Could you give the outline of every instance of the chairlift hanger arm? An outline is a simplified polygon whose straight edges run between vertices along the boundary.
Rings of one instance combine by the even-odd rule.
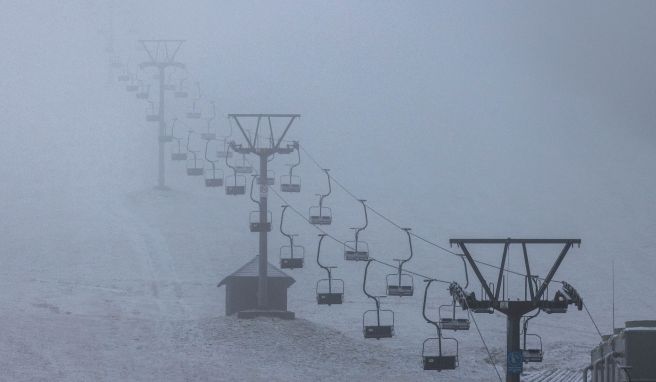
[[[374,259],[369,259],[366,264],[364,273],[363,282],[363,291],[366,296],[371,299],[373,299],[376,305],[376,310],[379,311],[380,309],[380,305],[378,297],[372,295],[367,292],[366,287],[366,283],[368,271],[370,265],[373,260]]]
[[[250,197],[253,202],[258,205],[258,206],[261,210],[261,206],[260,201],[256,200],[253,196],[254,183],[257,176],[253,174],[252,179],[250,191]]]
[[[285,213],[289,205],[283,205],[282,208],[281,216],[280,221],[280,225],[279,229],[282,235],[286,236],[289,239],[290,243],[290,248],[293,252],[293,237],[292,235],[285,232],[283,228],[283,225]]]

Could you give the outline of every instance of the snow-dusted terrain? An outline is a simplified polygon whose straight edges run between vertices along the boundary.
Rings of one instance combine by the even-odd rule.
[[[129,43],[140,37],[183,37],[189,40],[179,55],[222,115],[232,112],[297,112],[303,115],[289,133],[348,189],[397,223],[446,248],[451,237],[581,237],[582,247],[572,249],[555,277],[576,286],[604,334],[611,330],[611,261],[616,267],[616,321],[656,318],[656,291],[653,287],[656,213],[653,111],[654,66],[642,56],[654,12],[653,7],[599,7],[536,6],[547,16],[589,15],[585,20],[567,16],[555,30],[537,13],[515,3],[511,12],[490,8],[367,3],[311,6],[304,2],[267,3],[199,2],[187,6],[163,0],[156,9],[148,1],[116,7],[117,50],[134,64],[141,59]],[[322,251],[323,261],[338,266],[334,276],[346,280],[344,305],[316,306],[314,285],[324,274],[314,261],[318,231],[290,211],[285,226],[306,249],[306,268],[288,272],[296,281],[289,291],[289,309],[296,313],[296,321],[224,317],[224,292],[216,283],[256,255],[258,237],[248,231],[248,212],[256,207],[247,197],[229,197],[184,174],[184,164],[167,162],[167,179],[172,191],[155,191],[156,130],[144,120],[145,105],[108,77],[100,33],[108,18],[106,4],[65,1],[31,6],[16,1],[4,7],[0,27],[3,44],[11,52],[1,61],[0,111],[2,118],[0,225],[0,381],[225,381],[396,380],[491,381],[499,380],[477,330],[447,334],[460,342],[460,366],[455,372],[423,372],[420,361],[421,342],[435,333],[421,318],[422,279],[415,276],[416,296],[384,299],[384,307],[396,312],[396,337],[379,341],[362,339],[362,313],[374,305],[361,293],[364,264],[344,262],[341,244],[326,238]],[[572,309],[566,315],[539,315],[529,329],[544,339],[545,362],[524,367],[529,381],[567,381],[577,379],[599,337],[587,314]],[[416,239],[415,257],[406,267],[423,275],[465,283],[461,259]],[[372,214],[369,227],[362,234],[375,258],[388,263],[407,254],[406,234]],[[362,207],[336,185],[326,202],[334,212],[334,224],[326,230],[341,240],[352,240],[350,227],[362,224]],[[284,198],[303,213],[318,201],[313,194],[325,191],[325,177],[306,155],[299,169],[304,192]],[[505,317],[498,314],[474,316],[501,374],[505,360]],[[284,238],[277,230],[282,201],[270,194],[274,223],[269,248],[273,265]],[[535,273],[545,275],[559,248],[530,248]],[[388,267],[375,263],[370,268],[369,288],[382,295]],[[430,314],[451,300],[443,283],[431,290]],[[498,263],[501,248],[472,249],[485,262]],[[293,159],[277,157],[272,164],[279,177]],[[190,102],[180,102],[170,108],[170,116],[184,116]],[[510,277],[511,291],[523,296],[523,279]],[[511,269],[524,272],[516,253],[512,252]],[[215,126],[227,134],[229,123],[220,117]],[[471,290],[479,289],[470,269]],[[493,269],[482,267],[486,277],[494,277]],[[186,127],[202,126],[185,120]]]

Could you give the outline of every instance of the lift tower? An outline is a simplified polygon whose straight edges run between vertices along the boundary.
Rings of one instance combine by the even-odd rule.
[[[484,292],[481,300],[477,300],[473,292],[468,293],[455,283],[451,284],[449,291],[456,300],[460,302],[463,309],[469,309],[475,312],[485,312],[490,313],[496,310],[507,316],[507,357],[506,382],[519,382],[523,363],[523,354],[520,345],[520,321],[523,315],[540,308],[547,313],[566,313],[568,304],[575,304],[580,311],[582,307],[582,301],[577,291],[567,283],[563,283],[563,292],[557,291],[553,300],[547,300],[545,293],[557,270],[568,252],[575,244],[580,246],[581,239],[450,239],[450,244],[459,246],[480,282]],[[519,299],[513,300],[500,295],[509,249],[511,244],[521,244],[526,273],[525,280],[529,294],[525,293],[524,300]],[[496,245],[504,245],[500,267],[495,289],[494,284],[487,281],[481,273],[467,246],[471,244]],[[539,284],[537,276],[531,274],[527,249],[528,244],[551,245],[564,245],[558,256],[545,278]]]
[[[265,311],[269,308],[268,299],[268,277],[267,273],[268,263],[268,228],[271,223],[268,219],[267,199],[268,193],[267,175],[268,171],[268,163],[275,154],[290,154],[296,149],[296,144],[288,144],[281,146],[283,140],[294,121],[300,118],[300,114],[229,114],[228,118],[233,119],[240,130],[246,142],[246,146],[231,141],[230,146],[233,151],[242,154],[256,154],[259,158],[259,173],[258,177],[259,193],[259,252],[258,289],[257,300],[258,310]],[[272,120],[278,119],[289,120],[279,136],[275,138]],[[246,119],[256,119],[255,135],[251,136],[244,128],[241,122]],[[260,127],[264,120],[269,123],[265,129]]]
[[[185,65],[175,61],[175,57],[185,40],[139,40],[150,60],[140,64],[140,69],[153,68],[157,68],[159,73],[159,100],[158,121],[159,125],[158,144],[159,144],[158,189],[167,189],[165,181],[165,138],[166,133],[165,112],[165,82],[166,78],[165,73],[167,68],[177,68],[184,69]]]

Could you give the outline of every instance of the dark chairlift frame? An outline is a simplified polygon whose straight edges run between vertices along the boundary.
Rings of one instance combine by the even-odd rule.
[[[424,340],[422,346],[422,364],[424,370],[433,370],[438,371],[449,370],[453,370],[457,368],[459,363],[459,343],[455,338],[443,337],[440,325],[435,321],[427,317],[426,310],[427,294],[431,283],[436,280],[430,279],[428,280],[424,280],[426,283],[424,294],[422,310],[422,314],[427,323],[434,325],[437,333],[437,337],[431,337]],[[443,340],[447,340],[455,342],[456,346],[456,350],[455,354],[447,355],[443,354]],[[437,342],[438,346],[438,350],[437,354],[427,354],[426,344],[431,342]]]
[[[336,268],[336,266],[325,266],[320,261],[320,256],[322,241],[327,235],[323,233],[318,235],[319,239],[317,251],[316,261],[319,267],[325,270],[327,274],[327,278],[318,280],[315,289],[317,301],[318,305],[338,305],[343,303],[344,293],[344,281],[341,279],[336,279],[332,277],[332,270]],[[321,288],[325,285],[328,288]]]
[[[393,274],[388,274],[386,277],[386,288],[388,296],[396,296],[401,297],[408,296],[413,296],[414,292],[414,280],[411,274],[403,273],[403,265],[412,259],[413,255],[412,237],[410,232],[411,228],[403,228],[402,230],[407,234],[409,246],[409,256],[405,259],[393,259],[398,262],[397,272]],[[408,284],[407,280],[411,281]],[[395,283],[391,280],[397,281]]]
[[[363,291],[366,296],[375,302],[376,310],[368,310],[363,313],[362,321],[364,338],[367,339],[372,339],[390,338],[394,336],[394,330],[395,320],[394,311],[380,308],[380,298],[383,298],[387,296],[374,296],[367,292],[366,285],[368,270],[373,259],[368,259],[365,268],[363,282]],[[385,313],[389,316],[391,316],[391,322],[386,325],[381,325],[381,313]],[[375,325],[367,325],[367,317],[373,313],[376,313],[376,318]]]
[[[293,175],[293,169],[300,165],[301,159],[298,141],[294,141],[292,144],[297,153],[297,160],[294,164],[289,164],[289,171],[288,175],[284,175],[280,177],[280,188],[281,192],[297,193],[301,191],[301,180],[299,176]]]
[[[282,269],[294,269],[303,268],[304,264],[305,250],[304,246],[298,246],[294,244],[294,238],[297,234],[289,234],[284,231],[284,218],[288,205],[283,205],[281,214],[279,231],[280,230],[281,234],[288,238],[290,244],[286,246],[281,246],[280,251],[280,265]]]
[[[332,191],[330,174],[329,173],[330,169],[323,169],[323,170],[327,177],[328,183],[328,192],[325,194],[316,194],[319,198],[319,205],[310,207],[309,212],[309,220],[311,224],[316,225],[328,225],[332,224],[332,210],[328,207],[324,207],[323,204],[325,198],[330,195]]]
[[[191,153],[193,158],[188,158],[187,163],[186,172],[188,176],[202,176],[204,173],[204,166],[199,166],[198,162],[201,160],[198,157],[199,150],[190,150],[190,138],[194,131],[189,129],[187,140],[187,152]],[[193,163],[190,167],[190,165],[193,161]]]
[[[208,149],[209,145],[212,140],[207,140],[205,150],[205,161],[211,165],[211,171],[205,171],[205,186],[211,188],[215,188],[224,186],[224,181],[223,170],[219,169],[217,171],[216,164],[217,160],[213,160],[208,157]],[[219,176],[216,175],[219,174]]]
[[[351,229],[355,231],[354,237],[355,235],[354,241],[348,241],[344,243],[344,259],[348,261],[368,261],[370,257],[369,247],[367,242],[359,240],[360,233],[368,227],[368,215],[367,211],[366,200],[362,199],[358,201],[362,204],[364,212],[365,222],[364,226],[360,227],[351,227]]]
[[[228,159],[231,155],[226,155],[225,160],[226,166],[233,170],[232,180],[233,180],[232,184],[226,179],[225,185],[225,189],[226,195],[231,195],[236,196],[241,195],[245,195],[246,179],[243,175],[239,175],[235,167],[230,164]],[[228,153],[231,150],[230,145],[228,148]]]

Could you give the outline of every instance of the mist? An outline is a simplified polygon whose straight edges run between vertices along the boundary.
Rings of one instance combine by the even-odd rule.
[[[4,123],[0,153],[2,277],[5,287],[0,297],[7,339],[0,347],[1,380],[393,380],[496,380],[505,365],[504,315],[476,316],[495,363],[474,331],[454,334],[460,342],[460,368],[452,374],[423,372],[420,365],[422,341],[435,333],[422,317],[423,277],[414,276],[415,296],[385,299],[384,306],[396,312],[396,335],[390,342],[362,339],[362,312],[373,307],[362,291],[364,264],[344,261],[342,241],[353,240],[352,228],[363,224],[361,198],[374,210],[362,235],[376,259],[390,264],[408,251],[406,235],[380,215],[432,242],[414,239],[414,257],[406,267],[423,275],[464,284],[462,260],[448,252],[451,237],[581,238],[581,247],[571,249],[554,278],[575,285],[604,335],[629,320],[654,319],[656,293],[653,288],[655,239],[656,105],[656,2],[506,2],[364,1],[112,1],[3,2],[0,31],[5,53],[0,61],[0,114]],[[287,292],[289,310],[297,314],[292,322],[271,319],[241,320],[225,315],[225,290],[215,286],[258,254],[257,236],[248,231],[249,213],[258,209],[247,195],[232,197],[185,174],[185,162],[170,161],[176,143],[166,143],[166,191],[156,190],[158,166],[158,128],[146,119],[150,104],[128,92],[116,77],[127,70],[152,88],[147,99],[157,103],[156,71],[137,67],[148,59],[137,40],[185,39],[175,59],[187,67],[170,71],[172,84],[183,78],[189,98],[167,96],[165,120],[179,119],[176,131],[186,144],[187,130],[194,130],[190,145],[202,153],[206,144],[199,136],[207,122],[186,117],[200,88],[199,108],[205,119],[214,101],[217,116],[210,124],[217,134],[245,144],[229,113],[300,113],[285,139],[301,142],[301,162],[295,173],[302,181],[302,192],[284,197],[268,192],[273,227],[269,235],[269,262],[278,267],[278,249],[288,241],[278,230],[282,203],[296,208],[285,215],[285,226],[306,250],[305,268],[286,272],[296,281]],[[570,314],[542,316],[534,323],[544,342],[545,363],[524,366],[527,379],[547,370],[580,373],[600,339],[588,315],[570,307]],[[345,306],[317,307],[314,286],[326,274],[315,262],[319,230],[304,219],[328,185],[320,166],[331,170],[333,193],[324,200],[332,210],[333,224],[322,228],[339,241],[327,239],[321,253],[344,282]],[[559,251],[549,246],[531,251],[536,273],[544,277]],[[379,263],[371,265],[370,286],[385,295],[385,275],[396,271]],[[269,163],[277,182],[297,157],[279,154]],[[499,264],[502,248],[490,247],[475,253],[483,261]],[[452,303],[450,294],[440,285],[430,306]],[[615,313],[611,309],[611,267],[615,263]],[[517,296],[525,295],[522,277],[513,281]],[[513,260],[508,268],[524,274],[523,263]],[[481,293],[479,284],[470,271],[471,290]],[[496,269],[482,267],[485,277],[496,278]],[[222,158],[218,163],[226,176],[231,175]],[[274,121],[277,135],[286,122]]]

